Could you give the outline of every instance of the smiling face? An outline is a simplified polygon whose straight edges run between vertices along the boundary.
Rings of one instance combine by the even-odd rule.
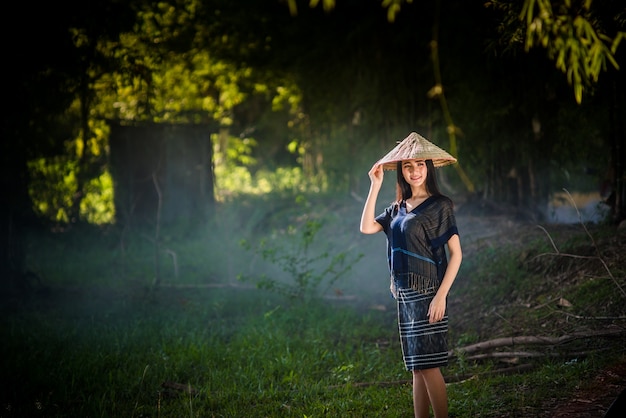
[[[425,160],[417,159],[413,159],[411,160],[406,160],[402,161],[402,174],[405,180],[411,187],[413,189],[425,187],[425,184],[427,176],[427,168]]]

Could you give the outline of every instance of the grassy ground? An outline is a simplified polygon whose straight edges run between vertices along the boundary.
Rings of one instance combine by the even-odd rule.
[[[356,257],[353,242],[367,255],[320,297],[317,293],[326,283],[280,281],[296,288],[304,286],[309,297],[288,298],[276,289],[260,290],[236,277],[263,273],[277,281],[286,270],[260,253],[243,255],[239,235],[254,241],[272,235],[255,229],[258,223],[272,224],[272,220],[257,212],[248,226],[240,222],[236,241],[220,234],[220,227],[162,230],[157,248],[151,232],[75,231],[57,234],[39,232],[29,237],[29,263],[42,276],[43,284],[33,282],[30,291],[2,293],[0,367],[1,372],[0,417],[274,417],[406,417],[412,415],[410,376],[403,368],[396,327],[393,301],[388,296],[384,279],[371,284],[365,277],[385,274],[377,254],[384,251],[384,239],[367,241],[351,232],[354,226],[335,222],[319,233],[316,245],[299,254],[305,238],[295,233],[285,248],[271,242],[265,247],[290,256],[291,263],[304,261],[290,273],[313,279],[333,260],[326,253]],[[581,227],[521,225],[497,218],[481,219],[458,216],[459,226],[464,233],[464,265],[449,298],[451,361],[444,371],[448,384],[451,417],[553,417],[601,383],[605,397],[586,404],[571,416],[602,416],[612,399],[626,384],[624,376],[626,308],[624,302],[626,233],[609,227],[592,229],[590,237]],[[463,348],[499,337],[579,335],[561,344],[525,344],[465,352]],[[301,220],[302,209],[286,215],[296,225]],[[288,233],[275,228],[271,234],[284,238]],[[553,255],[552,239],[562,254]]]

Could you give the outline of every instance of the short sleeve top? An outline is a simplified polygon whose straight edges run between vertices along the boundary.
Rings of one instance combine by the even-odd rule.
[[[414,288],[421,291],[431,291],[438,288],[444,276],[447,266],[447,258],[445,250],[445,245],[452,236],[458,233],[452,201],[443,195],[429,197],[417,207],[407,213],[406,202],[394,203],[388,207],[379,215],[375,219],[382,227],[387,237],[387,248],[389,268],[395,280],[397,285]]]

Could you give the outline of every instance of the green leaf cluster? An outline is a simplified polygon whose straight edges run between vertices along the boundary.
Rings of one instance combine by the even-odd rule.
[[[351,268],[363,255],[353,255],[346,251],[332,251],[312,248],[316,236],[322,227],[322,223],[317,220],[308,220],[299,228],[291,225],[283,232],[268,239],[264,238],[255,246],[245,240],[240,243],[244,249],[253,251],[267,261],[275,265],[288,276],[286,280],[264,274],[259,277],[248,277],[240,274],[240,280],[251,280],[256,281],[258,287],[278,294],[296,302],[307,302],[317,299],[322,296],[343,276],[349,272]]]
[[[601,73],[607,70],[607,63],[611,64],[615,69],[620,69],[615,56],[618,47],[621,41],[626,39],[626,32],[618,31],[612,36],[607,35],[597,19],[592,12],[592,0],[577,1],[573,0],[525,0],[520,17],[526,23],[526,32],[525,49],[529,50],[537,45],[546,49],[549,57],[554,61],[557,68],[567,76],[567,80],[574,90],[574,94],[577,104],[582,102],[583,91],[592,84],[597,82]]]

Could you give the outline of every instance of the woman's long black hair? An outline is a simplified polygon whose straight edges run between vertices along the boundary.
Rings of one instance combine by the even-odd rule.
[[[410,186],[406,181],[402,173],[402,161],[398,161],[396,169],[397,173],[397,188],[396,199],[399,204],[402,200],[406,200],[412,197],[412,191]],[[441,195],[438,185],[436,170],[432,160],[429,159],[425,161],[427,167],[426,190],[430,196],[437,196]]]

